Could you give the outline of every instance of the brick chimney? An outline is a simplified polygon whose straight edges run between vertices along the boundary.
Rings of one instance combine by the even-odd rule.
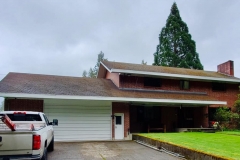
[[[230,60],[226,62],[218,65],[217,68],[218,71],[217,72],[231,76],[234,76],[234,62]]]

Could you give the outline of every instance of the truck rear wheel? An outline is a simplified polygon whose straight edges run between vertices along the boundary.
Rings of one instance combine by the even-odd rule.
[[[41,159],[42,160],[47,160],[47,148],[45,148],[44,151],[43,155]]]
[[[54,138],[53,136],[52,140],[49,145],[47,149],[50,153],[51,152],[54,150]]]

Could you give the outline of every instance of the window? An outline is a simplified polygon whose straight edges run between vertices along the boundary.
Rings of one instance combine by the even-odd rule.
[[[46,116],[43,114],[43,116],[45,120],[47,125],[49,125],[49,122]]]
[[[226,91],[226,84],[224,83],[213,82],[212,85],[212,90],[215,91]]]
[[[122,116],[116,116],[116,125],[121,125],[122,123]]]
[[[42,120],[40,116],[41,115],[35,114],[7,114],[9,118],[13,121],[42,121]]]
[[[180,89],[184,90],[188,90],[190,88],[189,83],[189,81],[183,80],[181,80],[180,83]]]
[[[144,77],[144,86],[153,87],[161,87],[161,79],[157,78]]]

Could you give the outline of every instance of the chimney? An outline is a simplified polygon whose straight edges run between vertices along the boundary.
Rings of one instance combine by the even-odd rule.
[[[218,65],[217,67],[218,71],[217,72],[231,76],[234,76],[234,62],[230,60],[226,62]]]

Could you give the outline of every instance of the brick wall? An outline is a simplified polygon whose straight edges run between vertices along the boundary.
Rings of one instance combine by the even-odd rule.
[[[43,112],[43,100],[37,100],[21,99],[5,99],[4,108],[5,111],[34,111]]]
[[[114,115],[116,113],[124,113],[124,137],[127,137],[128,133],[128,129],[130,128],[130,124],[129,121],[130,123],[129,108],[129,104],[125,103],[113,102],[112,105],[112,114]],[[112,138],[115,138],[115,132],[114,127],[115,129],[114,125],[115,121],[114,123],[114,119],[113,118],[112,125]]]
[[[230,60],[226,62],[218,65],[217,68],[218,72],[232,76],[234,76],[234,62]]]
[[[166,79],[161,79],[162,83],[162,87],[145,87],[144,84],[144,77],[126,76],[120,75],[120,85],[119,83],[120,88],[125,88],[144,89],[148,89],[157,90],[155,89],[163,90],[180,91],[199,92],[204,92],[208,94],[211,97],[215,98],[220,101],[227,101],[227,105],[228,107],[232,107],[234,103],[237,99],[237,94],[239,94],[238,84],[228,84],[226,85],[227,89],[226,91],[212,91],[212,83],[210,82],[190,81],[190,89],[188,90],[181,90],[180,87],[180,80]]]

